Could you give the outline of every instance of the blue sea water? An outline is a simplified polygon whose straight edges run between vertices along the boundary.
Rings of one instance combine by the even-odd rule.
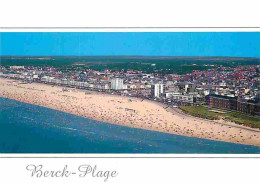
[[[0,153],[260,153],[260,147],[246,145],[229,143],[188,137],[151,131],[120,126],[97,121],[80,117],[66,113],[30,104],[23,103],[13,100],[0,97]]]

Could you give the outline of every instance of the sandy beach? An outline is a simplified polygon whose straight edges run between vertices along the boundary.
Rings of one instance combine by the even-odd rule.
[[[46,107],[73,114],[84,117],[106,122],[120,125],[175,134],[200,138],[237,143],[260,146],[260,130],[247,127],[245,127],[221,120],[217,121],[209,121],[189,116],[181,113],[177,110],[171,109],[165,109],[165,106],[152,101],[144,100],[136,98],[131,98],[105,94],[69,88],[68,91],[62,91],[63,87],[34,83],[28,84],[24,84],[20,81],[0,78],[0,96],[2,97]]]

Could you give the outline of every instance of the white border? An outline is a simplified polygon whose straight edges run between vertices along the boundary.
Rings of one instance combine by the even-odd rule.
[[[220,28],[200,27],[196,28],[192,27],[191,28],[187,27],[134,27],[74,27],[76,28],[70,27],[67,28],[63,27],[26,27],[22,28],[12,27],[0,27],[0,32],[260,32],[260,27],[224,27]]]

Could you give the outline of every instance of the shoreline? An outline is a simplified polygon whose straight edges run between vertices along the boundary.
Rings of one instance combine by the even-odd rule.
[[[69,91],[62,91],[63,86],[53,86],[39,83],[23,84],[18,80],[0,78],[0,96],[4,98],[8,98],[23,102],[45,107],[87,118],[114,124],[119,125],[161,132],[212,140],[229,142],[249,145],[260,146],[260,130],[239,125],[228,122],[209,121],[177,113],[174,109],[170,108],[165,109],[165,105],[152,101],[139,99],[139,98],[114,95],[105,94],[92,91],[82,90],[73,88],[69,88]]]

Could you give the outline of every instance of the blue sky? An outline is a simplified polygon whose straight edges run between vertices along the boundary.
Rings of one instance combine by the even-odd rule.
[[[23,32],[3,33],[0,33],[0,55],[98,55],[134,55],[157,56],[226,56],[249,57],[260,57],[260,32],[116,32],[112,33],[106,32],[74,32],[69,33],[63,32],[40,32],[36,33],[28,32],[21,33]]]

